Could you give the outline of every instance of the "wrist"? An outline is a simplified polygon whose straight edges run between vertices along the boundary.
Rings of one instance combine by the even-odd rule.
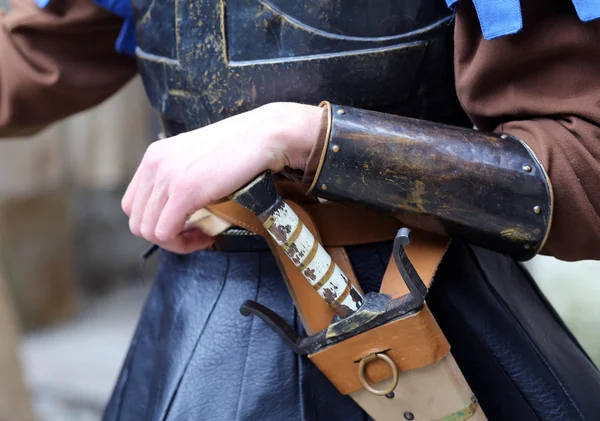
[[[321,126],[326,112],[323,108],[314,106],[292,103],[274,103],[266,105],[267,119],[266,123],[269,127],[269,133],[265,138],[265,148],[269,157],[268,168],[275,172],[280,172],[285,166],[294,169],[304,171],[312,150],[319,141],[322,134]]]

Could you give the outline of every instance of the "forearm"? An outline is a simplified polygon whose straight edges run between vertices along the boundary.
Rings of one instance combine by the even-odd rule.
[[[0,137],[27,135],[60,119],[98,104],[115,92],[134,76],[136,69],[135,60],[116,52],[114,45],[122,23],[121,19],[103,10],[88,0],[52,1],[45,9],[41,9],[31,0],[13,0],[10,12],[0,16],[0,103]]]

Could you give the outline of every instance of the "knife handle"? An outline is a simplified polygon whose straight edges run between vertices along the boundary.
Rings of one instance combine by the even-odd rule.
[[[265,171],[250,183],[230,196],[231,200],[250,210],[256,215],[275,242],[291,260],[307,280],[338,316],[344,318],[357,311],[361,306],[364,300],[363,296],[352,284],[347,277],[292,209],[281,197],[277,191],[270,171]]]

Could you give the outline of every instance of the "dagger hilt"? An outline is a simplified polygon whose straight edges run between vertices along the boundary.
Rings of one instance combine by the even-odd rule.
[[[250,210],[256,215],[275,242],[285,253],[300,271],[306,279],[338,316],[344,318],[355,312],[362,306],[364,299],[363,295],[354,287],[347,277],[304,224],[293,210],[281,197],[277,191],[270,171],[266,171],[240,190],[230,196],[231,200]]]

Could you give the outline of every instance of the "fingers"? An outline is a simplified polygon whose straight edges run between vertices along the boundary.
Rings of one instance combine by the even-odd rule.
[[[272,119],[268,113],[249,112],[209,126],[152,144],[148,149],[122,200],[123,211],[130,217],[130,228],[133,233],[166,249],[180,253],[204,247],[212,243],[211,238],[201,233],[184,230],[187,219],[196,211],[215,201],[227,196],[272,165],[273,148],[267,147],[281,130],[272,130]]]
[[[184,229],[187,219],[197,210],[206,206],[211,201],[204,198],[202,192],[197,191],[198,187],[196,183],[197,179],[180,177],[175,181],[171,187],[171,192],[157,220],[155,230],[155,234],[158,241],[167,242],[172,240],[178,236]]]
[[[142,233],[142,228],[141,226],[146,207],[154,188],[154,175],[145,170],[140,176],[140,179],[131,208],[129,223],[129,228],[134,235],[143,237],[151,241],[153,239],[145,236],[149,234],[150,227],[144,227],[144,233]]]
[[[167,242],[161,242],[157,243],[161,248],[179,254],[186,254],[201,250],[209,249],[214,244],[215,238],[207,235],[199,229],[194,229],[182,232],[172,240]]]
[[[133,234],[154,243],[172,241],[179,232],[173,232],[169,237],[156,238],[156,226],[164,207],[168,200],[168,195],[174,174],[178,171],[172,171],[173,166],[165,165],[165,151],[161,144],[154,144],[149,147],[122,200],[122,208],[129,217],[129,227]]]
[[[140,223],[139,229],[141,236],[149,241],[156,243],[162,241],[167,241],[173,239],[180,231],[174,232],[171,237],[157,237],[156,232],[156,227],[162,212],[169,198],[170,185],[170,181],[176,171],[172,171],[164,167],[162,167],[155,171],[156,176],[152,180],[153,184],[151,193],[147,199],[143,209],[143,214]]]
[[[139,183],[139,180],[142,166],[140,166],[136,171],[122,199],[121,204],[122,209],[127,216],[131,215],[133,204]]]
[[[159,182],[153,184],[152,192],[146,200],[148,190],[142,183],[133,201],[130,222],[130,228],[132,233],[149,241],[168,251],[180,254],[185,254],[210,248],[215,241],[214,237],[208,235],[196,226],[185,226],[186,219],[184,214],[177,212],[176,215],[182,215],[181,220],[172,217],[171,221],[176,221],[172,230],[162,233],[157,227],[166,205],[169,200],[165,184]],[[167,215],[172,216],[167,209]],[[184,206],[184,203],[179,205]]]
[[[161,183],[156,183],[153,188],[152,192],[145,206],[139,228],[139,232],[142,237],[151,242],[156,243],[160,241],[156,234],[156,226],[163,209],[168,199],[167,189],[165,185]]]
[[[152,165],[142,165],[142,170],[138,172],[136,189],[127,192],[128,196],[127,201],[123,207],[129,206],[129,226],[132,233],[168,250],[181,253],[202,249],[212,244],[212,237],[205,234],[200,230],[186,227],[188,216],[195,212],[198,203],[204,203],[203,195],[196,192],[198,185],[191,179],[183,176],[175,177],[176,171],[169,171],[163,167],[155,170]]]

